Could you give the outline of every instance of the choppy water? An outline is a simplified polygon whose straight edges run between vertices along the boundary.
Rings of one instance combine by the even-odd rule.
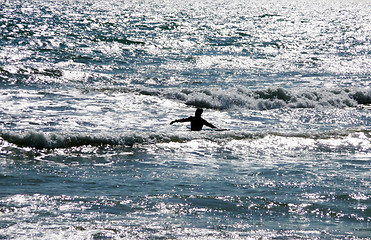
[[[5,239],[347,239],[370,238],[371,234],[371,88],[371,2],[362,0],[329,2],[324,0],[242,1],[108,1],[78,0],[2,1],[0,12],[0,238]],[[206,128],[200,132],[190,132],[185,124],[168,125],[172,120],[193,115],[197,107],[204,108],[204,118],[226,131],[213,131]]]

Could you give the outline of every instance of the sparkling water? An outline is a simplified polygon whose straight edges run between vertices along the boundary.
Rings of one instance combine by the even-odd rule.
[[[141,1],[83,0],[0,0],[0,239],[348,239],[371,238],[371,222],[371,5],[369,1],[282,0],[190,1],[145,0]],[[168,124],[174,120],[192,116],[197,108],[204,109],[203,118],[224,131],[216,131],[207,127],[199,132],[189,131],[189,123]]]

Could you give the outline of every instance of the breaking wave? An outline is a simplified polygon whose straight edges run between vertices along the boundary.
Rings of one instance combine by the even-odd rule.
[[[347,130],[332,131],[313,133],[297,133],[265,132],[217,131],[211,131],[193,132],[189,131],[171,134],[165,133],[129,133],[125,136],[118,136],[114,137],[110,136],[72,135],[65,135],[61,134],[36,132],[32,131],[24,133],[6,132],[0,133],[0,146],[6,146],[5,142],[21,147],[26,147],[38,149],[46,149],[69,148],[85,146],[119,146],[132,147],[137,145],[156,144],[176,142],[177,143],[183,143],[195,140],[204,140],[221,143],[225,143],[234,140],[248,140],[252,141],[265,138],[276,138],[300,140],[310,140],[316,142],[331,140],[335,140],[343,146],[347,145],[351,138],[350,149],[354,144],[354,150],[357,150],[362,144],[362,148],[368,145],[367,149],[370,150],[371,142],[371,130],[359,129],[349,129]]]
[[[258,110],[265,110],[283,108],[321,108],[332,107],[336,108],[355,107],[369,107],[366,105],[371,105],[371,89],[296,89],[270,88],[262,90],[252,90],[242,87],[237,88],[217,89],[197,89],[191,88],[179,90],[169,89],[133,89],[99,89],[105,91],[124,91],[122,92],[134,91],[139,92],[139,94],[162,97],[168,99],[173,99],[195,107],[222,110],[238,108],[244,108]]]
[[[141,135],[133,134],[129,134],[125,136],[112,137],[106,136],[74,135],[50,134],[39,132],[30,131],[25,133],[11,133],[13,132],[0,133],[0,136],[3,140],[21,147],[29,147],[39,149],[71,148],[73,147],[88,146],[102,146],[109,145],[113,146],[117,145],[126,146],[132,146],[136,144],[146,144],[164,142],[181,142],[187,140],[179,136],[170,136],[163,134],[145,134]]]

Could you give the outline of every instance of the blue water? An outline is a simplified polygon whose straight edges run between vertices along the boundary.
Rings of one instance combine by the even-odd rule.
[[[150,0],[146,1],[40,0],[2,1],[0,8],[0,239],[371,239],[371,24],[371,5],[369,1],[332,1],[318,0],[307,2],[296,0],[268,1],[168,1]],[[187,123],[168,124],[173,120],[192,116],[197,108],[204,108],[203,117],[223,131],[215,131],[206,127],[201,132],[191,132]]]

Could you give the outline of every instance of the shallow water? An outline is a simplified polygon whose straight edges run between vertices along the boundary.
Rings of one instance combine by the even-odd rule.
[[[0,14],[0,238],[9,239],[347,239],[370,238],[371,91],[370,86],[370,16],[371,5],[366,1],[338,1],[330,3],[318,0],[306,3],[299,1],[197,1],[65,1],[1,1]],[[203,117],[224,131],[216,131],[206,128],[200,132],[190,132],[186,124],[169,125],[170,121],[193,115],[196,108],[204,108]]]

